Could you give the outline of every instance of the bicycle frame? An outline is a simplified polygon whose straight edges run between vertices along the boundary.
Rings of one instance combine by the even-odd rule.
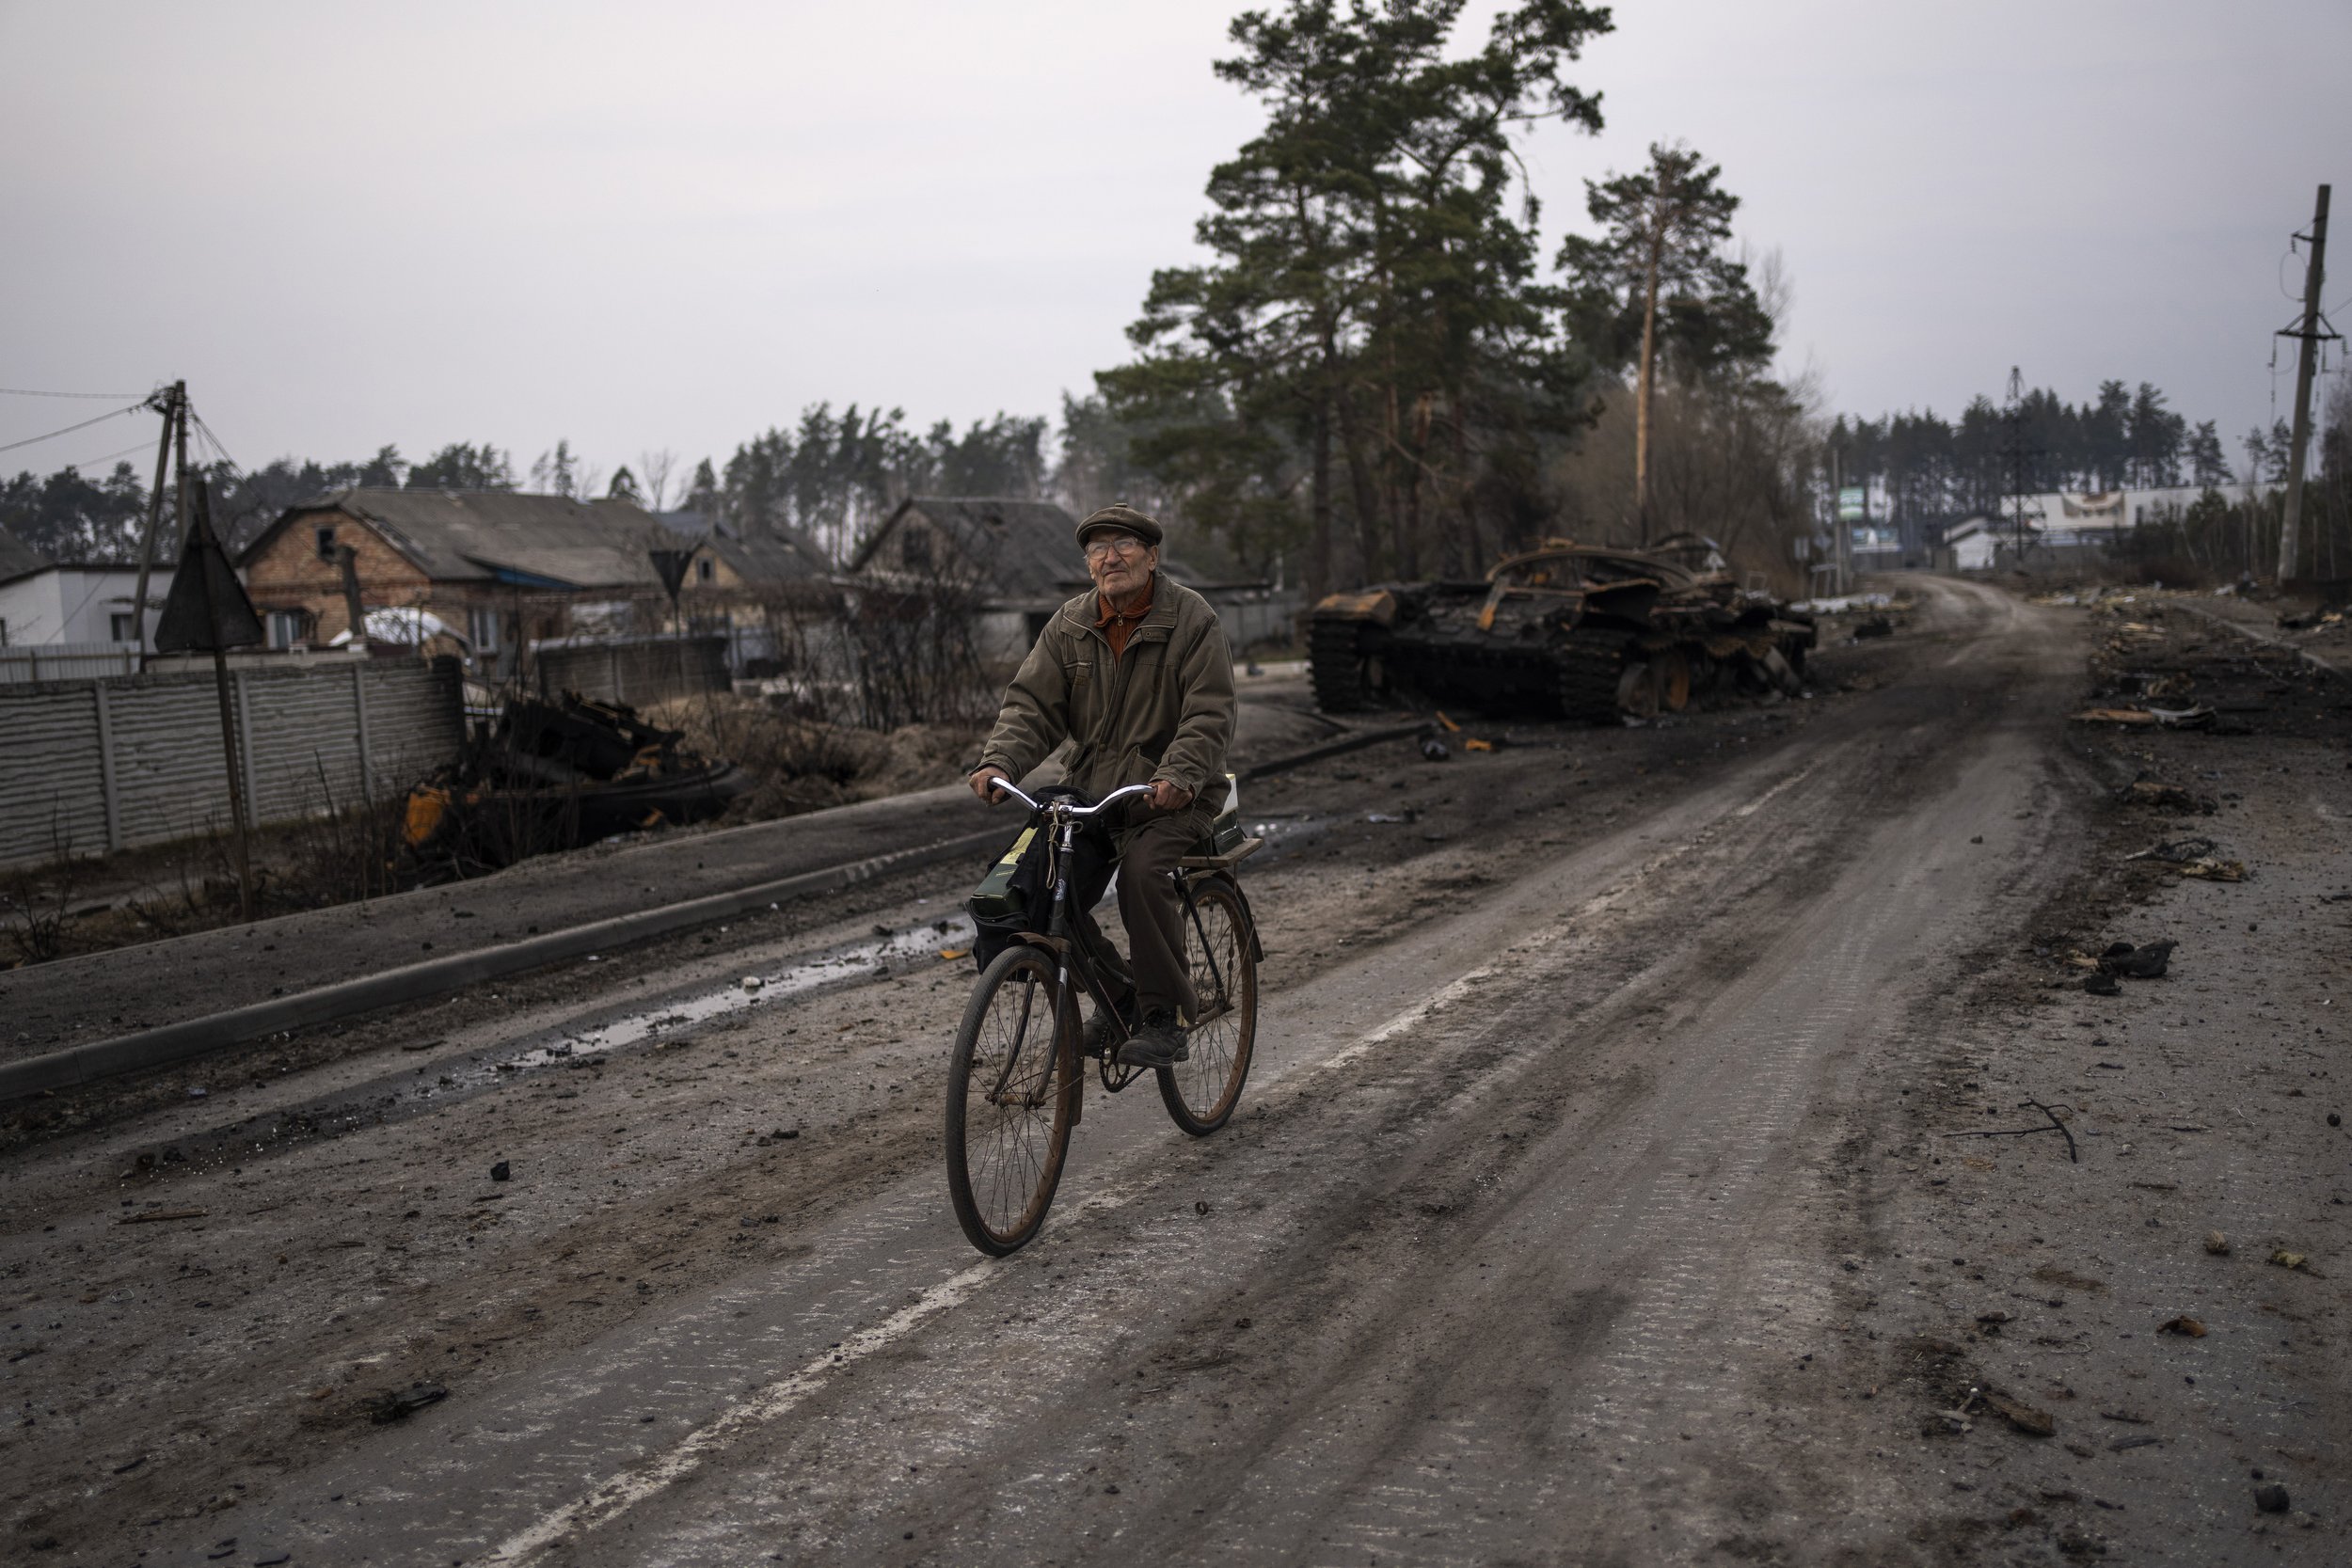
[[[1152,787],[1127,785],[1089,807],[1063,798],[1035,799],[998,778],[993,785],[1036,813],[1044,831],[1052,904],[1041,929],[1009,933],[1030,950],[1012,949],[985,968],[967,1006],[951,1056],[947,1112],[949,1195],[963,1232],[982,1253],[1004,1257],[1033,1237],[1060,1180],[1071,1132],[1083,1117],[1085,1056],[1094,1056],[1104,1091],[1116,1093],[1143,1078],[1152,1078],[1170,1116],[1184,1132],[1203,1138],[1224,1126],[1237,1102],[1252,1058],[1257,990],[1252,964],[1263,960],[1263,949],[1232,868],[1264,843],[1248,837],[1222,850],[1206,842],[1177,857],[1174,877],[1191,956],[1187,1031],[1211,1026],[1186,1057],[1206,1065],[1187,1069],[1136,1066],[1120,1060],[1136,1032],[1113,1004],[1107,977],[1119,972],[1116,950],[1073,900],[1077,825]],[[1098,1007],[1096,1044],[1081,1049],[1079,987]],[[1009,1157],[1019,1165],[1011,1187],[1000,1168]],[[1003,1060],[992,1075],[981,1062],[1001,1053]],[[1031,1033],[1042,1022],[1048,1034],[1041,1047]],[[1022,1074],[1025,1060],[1044,1070]],[[1039,1048],[1050,1060],[1034,1064]]]
[[[1070,869],[1075,833],[1081,821],[1100,815],[1120,800],[1151,793],[1149,784],[1127,785],[1114,791],[1091,806],[1079,806],[1061,799],[1041,802],[1000,777],[993,786],[1046,817],[1055,872],[1054,894],[1044,944],[1055,954],[1057,964],[1051,1038],[1058,1044],[1066,1036],[1076,1001],[1072,982],[1073,951],[1077,952],[1076,978],[1105,1015],[1116,1020],[1123,1037],[1128,1031],[1098,974],[1096,957],[1088,949],[1070,911]],[[1102,1067],[1105,1086],[1115,1092],[1132,1079],[1135,1069],[1128,1069],[1114,1084],[1107,1057]],[[998,1082],[997,1093],[1009,1079],[1020,1055],[1016,1045]],[[1073,1109],[1073,1122],[1078,1119],[1083,1095]],[[1023,940],[1038,942],[1038,937],[1025,933]]]
[[[1098,974],[1099,958],[1087,944],[1070,911],[1070,863],[1078,824],[1128,797],[1150,793],[1150,784],[1124,785],[1089,808],[1059,799],[1041,802],[1000,777],[993,787],[1046,816],[1055,873],[1053,902],[1045,937],[1025,933],[1021,939],[1047,947],[1057,958],[1052,1038],[1061,1040],[1069,1008],[1075,1007],[1072,953],[1079,955],[1074,976],[1104,1015],[1113,1019],[1122,1039],[1132,1035]],[[1196,1025],[1220,1015],[1230,1004],[1226,977],[1218,965],[1191,889],[1194,879],[1202,875],[1220,877],[1234,892],[1248,915],[1248,901],[1231,872],[1178,872],[1176,881],[1184,911],[1198,937],[1217,999],[1217,1010],[1192,1021]],[[1105,1088],[1113,1093],[1124,1088],[1141,1069],[1114,1067],[1116,1052],[1106,1054],[1098,1066]],[[1018,1046],[1009,1058],[994,1093],[1001,1093],[1019,1060]],[[1263,959],[1254,920],[1245,927],[1255,957]]]

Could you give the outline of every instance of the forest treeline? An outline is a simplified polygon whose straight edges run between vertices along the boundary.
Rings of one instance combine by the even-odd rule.
[[[1294,0],[1235,19],[1217,72],[1263,111],[1259,130],[1209,175],[1196,261],[1156,272],[1128,330],[1130,355],[1051,416],[1001,413],[965,426],[912,424],[902,407],[824,402],[690,468],[666,451],[605,469],[560,443],[519,472],[511,451],[460,441],[412,463],[390,445],[358,462],[281,459],[250,473],[213,461],[215,509],[242,537],[287,505],[346,484],[524,489],[716,514],[742,531],[794,529],[840,561],[908,494],[1049,496],[1077,510],[1121,499],[1160,514],[1189,558],[1324,589],[1391,577],[1474,575],[1502,552],[1557,535],[1630,544],[1690,528],[1717,538],[1744,568],[1788,574],[1825,526],[1828,461],[1874,492],[1878,516],[1920,523],[1992,508],[2011,487],[2095,489],[2270,477],[2284,468],[2284,431],[2250,433],[2234,465],[2213,421],[2191,424],[2153,384],[2109,381],[2078,405],[2047,389],[1975,400],[1950,422],[1929,411],[1830,418],[1813,383],[1774,372],[1791,287],[1776,258],[1733,242],[1738,201],[1719,166],[1683,144],[1652,146],[1643,166],[1586,182],[1581,224],[1552,243],[1520,158],[1530,135],[1599,131],[1601,102],[1569,79],[1582,47],[1612,27],[1608,11],[1568,0],[1518,0],[1466,39],[1462,0]],[[122,559],[135,549],[146,500],[138,471],[125,462],[103,479],[68,469],[0,482],[0,523],[54,558]]]
[[[2053,389],[2035,388],[1998,404],[1986,394],[1974,398],[1956,420],[1947,421],[1931,411],[1891,414],[1876,420],[1838,416],[1826,431],[1825,445],[1838,455],[1845,482],[1872,487],[1877,514],[1896,521],[1930,521],[1996,510],[2006,495],[2222,484],[2283,481],[2293,442],[2285,420],[2249,430],[2237,444],[2234,465],[2213,420],[2191,426],[2157,387],[2109,379],[2081,405],[2066,404]]]

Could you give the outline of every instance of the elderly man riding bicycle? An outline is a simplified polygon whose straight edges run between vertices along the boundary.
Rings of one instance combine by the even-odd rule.
[[[1075,742],[1066,771],[1067,782],[1097,798],[1123,785],[1150,784],[1151,795],[1134,800],[1117,828],[1120,919],[1129,938],[1132,967],[1120,1003],[1141,1025],[1119,1053],[1121,1064],[1158,1069],[1186,1059],[1183,1022],[1199,1016],[1200,1004],[1186,973],[1176,863],[1206,836],[1226,795],[1225,758],[1234,723],[1235,697],[1230,650],[1216,613],[1203,598],[1158,572],[1162,529],[1153,519],[1122,504],[1091,513],[1076,529],[1094,588],[1059,607],[1007,689],[999,718],[968,784],[983,800],[1001,797],[993,780],[1018,781],[1067,738]],[[1098,1017],[1089,1027],[1089,1044],[1117,1037],[1111,1020]],[[1089,914],[1079,914],[1094,948],[1110,956]]]

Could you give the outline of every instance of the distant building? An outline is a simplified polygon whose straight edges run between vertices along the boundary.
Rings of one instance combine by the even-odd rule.
[[[49,562],[13,534],[0,529],[0,646],[138,643],[140,630],[133,610],[137,577],[136,567],[100,563]],[[162,587],[168,584],[167,570],[150,585],[151,602],[160,601]]]
[[[747,532],[712,515],[691,510],[651,515],[673,532],[701,546],[682,585],[686,595],[700,594],[713,602],[748,598],[773,588],[827,583],[836,568],[817,546],[794,531],[779,530]]]
[[[2021,504],[2006,501],[1996,515],[1974,514],[1947,527],[1944,533],[1938,562],[1947,570],[1970,571],[2029,568],[2039,564],[2066,565],[2106,559],[2137,529],[2157,526],[2185,511],[2211,490],[2233,506],[2275,492],[2276,484],[2230,483],[2210,486],[2191,485],[2095,492],[2053,492],[2025,496]]]
[[[324,645],[349,628],[338,549],[356,550],[359,597],[372,624],[378,609],[427,611],[465,638],[479,667],[511,674],[525,642],[583,632],[612,635],[657,628],[667,612],[667,595],[649,551],[694,546],[635,504],[508,492],[352,488],[287,510],[243,552],[241,565],[273,646]]]
[[[974,596],[978,613],[977,646],[984,665],[1008,670],[1025,656],[1059,606],[1092,585],[1075,537],[1077,518],[1055,502],[1010,499],[914,497],[902,503],[861,547],[849,565],[850,582],[912,591],[930,585],[953,585]],[[1235,650],[1269,639],[1286,639],[1301,595],[1260,581],[1216,583],[1164,552],[1160,567],[1168,577],[1200,593],[1215,608]]]
[[[842,637],[842,595],[834,563],[815,544],[790,529],[743,531],[716,515],[691,511],[656,514],[664,526],[699,545],[681,589],[681,607],[691,631],[726,637],[728,668],[738,676],[765,677],[789,673],[839,677],[849,661]]]

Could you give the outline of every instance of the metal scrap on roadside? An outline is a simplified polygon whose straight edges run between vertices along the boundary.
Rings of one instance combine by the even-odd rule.
[[[2094,707],[2070,715],[2073,722],[2111,724],[2121,727],[2156,727],[2180,730],[2210,727],[2217,717],[2215,710],[2202,704],[2185,708],[2137,707]]]
[[[402,835],[408,852],[424,864],[448,864],[460,872],[499,867],[539,853],[593,843],[617,833],[715,818],[752,785],[750,778],[731,761],[704,759],[683,745],[685,732],[650,724],[626,705],[596,703],[567,692],[557,702],[518,695],[470,736],[458,762],[409,792]]]

